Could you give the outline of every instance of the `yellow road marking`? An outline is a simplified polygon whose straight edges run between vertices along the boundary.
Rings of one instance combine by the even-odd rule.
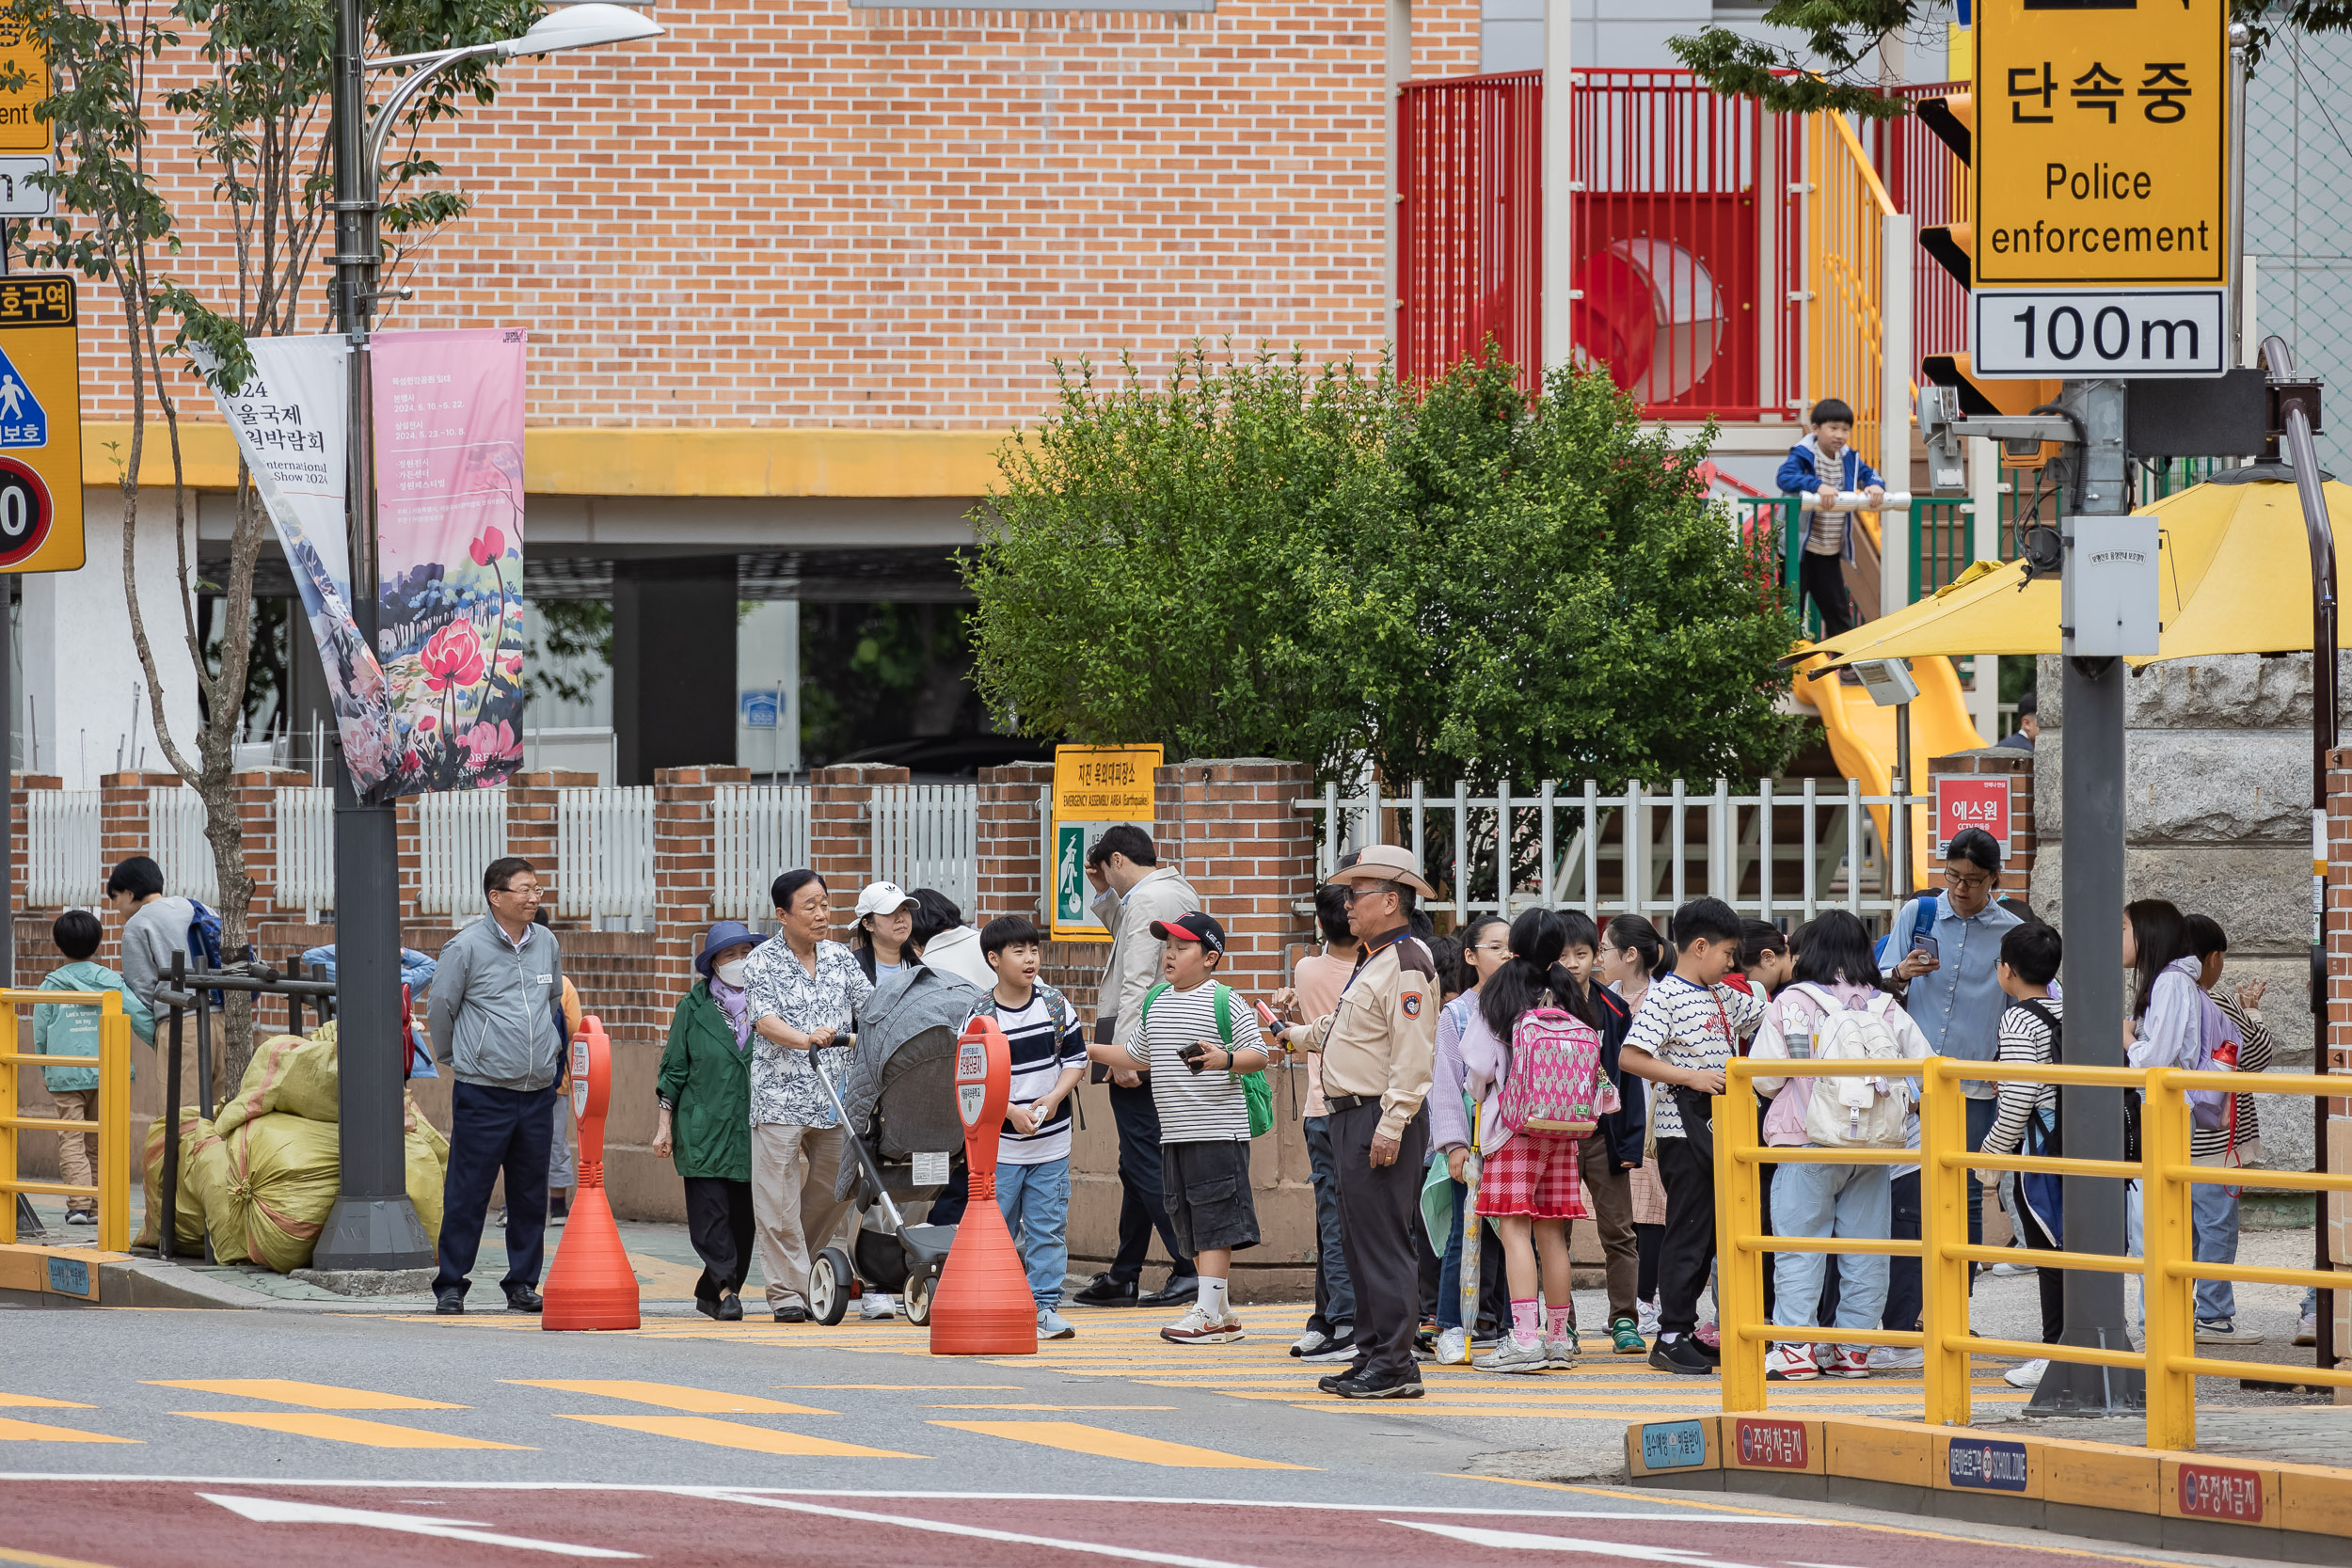
[[[148,1380],[153,1386],[255,1399],[321,1410],[451,1410],[469,1407],[399,1395],[307,1382],[275,1379],[215,1379],[168,1381]]]
[[[784,1431],[697,1416],[631,1416],[564,1414],[561,1418],[729,1448],[782,1456],[919,1459],[927,1456],[865,1447]]]
[[[614,1398],[682,1412],[704,1414],[755,1414],[830,1416],[836,1412],[750,1395],[722,1392],[668,1384],[631,1380],[501,1380],[510,1384]]]
[[[187,1418],[375,1448],[411,1449],[499,1449],[534,1451],[524,1446],[455,1435],[331,1414],[310,1412],[173,1412]]]
[[[22,1564],[29,1568],[109,1568],[109,1565],[96,1563],[84,1560],[64,1558],[0,1546],[0,1563]]]
[[[86,1404],[28,1395],[19,1395],[0,1392],[0,1407],[78,1409],[87,1409],[96,1407]]]
[[[1165,1405],[1136,1404],[1082,1404],[1009,1403],[941,1403],[929,1406],[935,1409],[1042,1412],[1162,1411],[1173,1411],[1179,1407]]]
[[[138,1440],[0,1417],[0,1441],[40,1441],[72,1443],[135,1443]]]
[[[1043,1446],[1084,1454],[1168,1466],[1207,1468],[1309,1470],[1319,1468],[1256,1458],[1133,1434],[1082,1423],[1057,1421],[983,1421],[934,1420],[930,1424]]]
[[[803,1391],[914,1391],[936,1392],[1024,1391],[1025,1386],[1012,1385],[920,1384],[834,1384],[830,1385],[787,1385],[770,1386],[778,1389]]]

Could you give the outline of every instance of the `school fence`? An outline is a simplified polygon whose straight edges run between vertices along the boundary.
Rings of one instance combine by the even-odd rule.
[[[334,864],[334,791],[326,787],[288,787],[276,790],[275,806],[278,835],[275,897],[278,904],[301,912],[305,921],[314,921],[333,910],[336,901]]]
[[[423,795],[418,800],[419,910],[421,913],[469,918],[484,910],[483,875],[489,863],[507,854],[508,817],[505,792],[502,788]]]
[[[92,905],[99,899],[105,877],[101,846],[101,797],[97,791],[32,790],[24,793],[27,836],[24,902],[29,909]]]
[[[205,832],[206,810],[202,798],[194,790],[173,787],[149,790],[150,853],[161,868],[167,887],[178,895],[194,897],[216,907],[220,902],[216,863]]]
[[[1866,795],[1852,779],[1839,790],[1809,778],[1792,785],[1761,779],[1751,791],[1735,794],[1727,779],[1700,794],[1680,779],[1655,788],[1638,781],[1607,795],[1590,779],[1576,786],[1549,781],[1530,792],[1472,795],[1464,784],[1436,795],[1420,784],[1385,798],[1377,789],[1343,798],[1338,784],[1293,805],[1317,816],[1317,880],[1327,880],[1346,851],[1377,841],[1409,847],[1440,895],[1429,906],[1450,911],[1457,925],[1479,913],[1513,914],[1528,908],[1581,909],[1598,922],[1619,912],[1645,914],[1660,924],[1692,896],[1712,895],[1761,919],[1810,918],[1825,908],[1842,908],[1868,921],[1888,917],[1909,890],[1890,877],[1873,810],[1926,803],[1926,796]]]
[[[2344,1275],[2317,1270],[2200,1262],[2195,1256],[2190,1188],[2199,1183],[2278,1191],[2352,1192],[2352,1173],[2275,1171],[2191,1164],[2191,1090],[2310,1097],[2341,1094],[2343,1077],[1987,1063],[1935,1057],[1883,1067],[1878,1076],[1919,1078],[1919,1149],[1762,1146],[1755,1079],[1853,1077],[1851,1062],[1733,1059],[1714,1123],[1721,1298],[1722,1407],[1725,1412],[1763,1412],[1767,1404],[1766,1350],[1775,1341],[1921,1347],[1925,1354],[1923,1421],[1931,1426],[1969,1424],[1971,1356],[1981,1354],[2140,1370],[2146,1384],[2145,1446],[2170,1450],[2195,1448],[2197,1376],[2352,1387],[2352,1370],[2207,1357],[2196,1353],[2194,1291],[2202,1279],[2340,1290]],[[2141,1184],[2143,1257],[1970,1244],[1967,1233],[1967,1185],[1977,1169],[2137,1180]],[[2147,1325],[2141,1350],[1976,1337],[1970,1328],[1970,1265],[1998,1263],[2139,1275]],[[1968,1149],[1963,1079],[2134,1089],[2142,1093],[2140,1160],[2127,1161],[1984,1154]],[[1881,1255],[1922,1259],[1922,1328],[1916,1331],[1775,1327],[1764,1314],[1762,1268],[1771,1252]],[[1919,1165],[1922,1235],[1913,1240],[1767,1235],[1761,1202],[1760,1166],[1766,1164]]]
[[[967,911],[973,907],[977,891],[977,789],[975,785],[902,784],[872,785],[871,828],[873,879],[891,881],[902,888],[933,887]]]
[[[561,868],[554,904],[568,917],[585,919],[593,928],[649,929],[655,914],[654,838],[654,790],[648,786],[566,787],[558,791],[556,865]]]
[[[18,1242],[16,1195],[35,1193],[97,1201],[99,1248],[122,1253],[129,1245],[130,1129],[130,1021],[122,1010],[120,993],[0,989],[0,1244]],[[26,1067],[81,1067],[99,1070],[98,1101],[91,1120],[22,1116],[18,1069]],[[19,1169],[20,1137],[25,1132],[96,1132],[96,1184],[85,1185],[22,1178]],[[99,1053],[95,1056],[38,1054],[28,1051],[29,1022],[20,1009],[36,1005],[95,1007],[99,1014]]]
[[[812,792],[809,785],[721,784],[713,789],[713,885],[711,911],[714,918],[739,920],[756,926],[771,917],[773,903],[771,892],[774,878],[785,870],[809,864]]]

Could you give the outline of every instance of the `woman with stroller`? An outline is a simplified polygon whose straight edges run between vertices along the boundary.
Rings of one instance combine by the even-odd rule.
[[[751,1159],[750,1071],[754,1030],[745,986],[747,959],[763,939],[736,921],[721,921],[709,928],[694,966],[702,976],[676,1006],[657,1083],[659,1115],[652,1148],[657,1157],[673,1157],[682,1180],[691,1239],[705,1266],[694,1290],[696,1309],[718,1321],[739,1321],[743,1314],[739,1292],[749,1270],[754,1232]]]

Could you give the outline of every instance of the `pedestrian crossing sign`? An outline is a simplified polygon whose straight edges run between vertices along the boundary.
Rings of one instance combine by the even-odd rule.
[[[0,339],[0,450],[47,446],[50,423],[39,399],[34,395],[6,353],[5,341]]]

